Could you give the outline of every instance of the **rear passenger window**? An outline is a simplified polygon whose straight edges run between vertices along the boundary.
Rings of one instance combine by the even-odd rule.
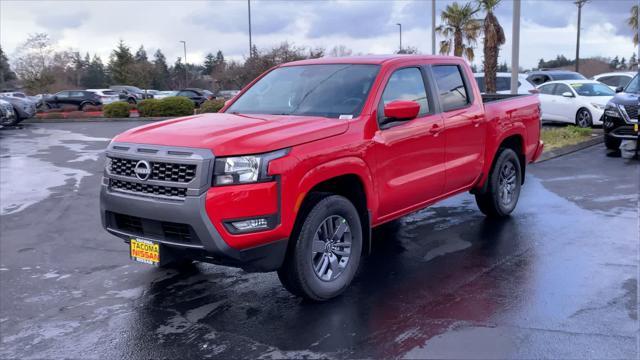
[[[439,65],[433,67],[433,71],[438,90],[441,104],[444,112],[463,107],[470,103],[469,96],[462,77],[459,66],[454,65]]]
[[[424,116],[429,112],[429,108],[427,98],[424,81],[422,76],[422,72],[417,68],[405,68],[396,71],[390,77],[383,93],[381,103],[382,107],[388,103],[397,100],[408,100],[417,102],[420,106],[418,117]],[[383,117],[383,112],[380,113]]]

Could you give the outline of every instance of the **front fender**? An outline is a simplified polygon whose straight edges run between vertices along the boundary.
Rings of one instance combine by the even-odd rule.
[[[340,176],[349,175],[356,175],[362,183],[367,200],[367,206],[370,211],[376,212],[378,205],[378,200],[373,187],[373,178],[369,169],[365,161],[360,158],[351,156],[341,158],[326,162],[316,166],[305,174],[299,181],[297,196],[295,203],[294,210],[296,215],[306,196],[314,187],[323,182]]]

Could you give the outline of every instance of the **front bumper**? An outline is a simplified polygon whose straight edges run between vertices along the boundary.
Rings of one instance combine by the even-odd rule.
[[[622,140],[639,140],[639,134],[637,129],[638,125],[637,123],[629,123],[622,119],[618,118],[611,117],[604,115],[603,118],[603,129],[606,136],[611,137]]]
[[[209,186],[213,163],[213,155],[209,150],[179,148],[166,149],[165,147],[116,143],[109,146],[106,156],[153,162],[173,162],[197,164],[194,180],[181,184],[172,182],[148,180],[143,181],[130,177],[123,177],[106,170],[101,186],[100,201],[102,224],[107,231],[127,241],[134,237],[154,241],[171,248],[171,253],[178,253],[182,256],[205,262],[240,267],[248,271],[273,271],[280,267],[284,259],[288,241],[280,228],[255,233],[235,235],[228,232],[224,225],[226,220],[265,214],[279,213],[275,183],[265,183],[254,186],[211,188]],[[170,184],[174,187],[183,186],[184,191],[180,197],[144,193],[114,188],[113,181],[126,181],[130,184],[137,184],[141,186],[157,186]],[[181,154],[177,160],[170,153],[192,153],[188,158]],[[250,202],[240,201],[242,197],[249,197]],[[119,148],[127,150],[114,150],[114,146]],[[157,152],[153,155],[148,155],[153,151]]]

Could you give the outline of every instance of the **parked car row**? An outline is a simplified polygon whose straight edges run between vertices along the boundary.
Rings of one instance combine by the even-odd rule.
[[[530,72],[518,75],[518,94],[539,93],[543,120],[547,121],[571,123],[581,127],[589,127],[602,124],[606,105],[613,97],[616,92],[621,92],[629,83],[636,73],[632,72],[618,72],[599,74],[588,80],[582,75],[576,72],[560,70],[544,70]],[[496,91],[500,94],[510,94],[511,82],[511,73],[496,73]],[[474,75],[481,92],[485,93],[486,87],[483,73],[476,73]]]

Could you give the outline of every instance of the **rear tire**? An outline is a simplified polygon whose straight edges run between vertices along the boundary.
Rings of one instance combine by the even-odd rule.
[[[621,144],[621,140],[610,136],[606,134],[605,134],[604,138],[604,142],[607,149],[612,150],[619,150]]]
[[[488,186],[485,193],[475,195],[477,205],[483,214],[489,217],[502,217],[509,216],[516,206],[518,201],[522,182],[522,176],[520,160],[516,153],[510,149],[503,149],[498,155],[488,179]]]
[[[362,251],[362,241],[363,237],[360,218],[355,207],[347,198],[337,195],[329,195],[320,200],[313,206],[304,219],[299,231],[295,232],[291,238],[292,246],[288,252],[283,265],[278,271],[278,277],[285,288],[295,295],[314,301],[324,301],[335,297],[342,293],[349,285],[353,279],[358,269]]]

